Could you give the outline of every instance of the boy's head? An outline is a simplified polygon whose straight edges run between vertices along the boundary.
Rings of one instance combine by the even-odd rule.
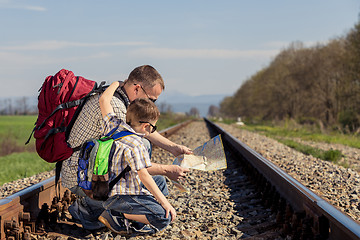
[[[132,101],[138,98],[148,98],[155,102],[156,100],[164,89],[165,87],[164,82],[161,76],[156,69],[149,65],[144,65],[135,68],[129,75],[128,79],[125,82],[124,88],[128,96],[130,101]]]
[[[156,129],[156,123],[160,115],[160,113],[157,107],[151,100],[147,99],[140,98],[134,100],[127,109],[126,117],[126,121],[135,131],[139,133],[143,133],[147,135],[155,131]]]

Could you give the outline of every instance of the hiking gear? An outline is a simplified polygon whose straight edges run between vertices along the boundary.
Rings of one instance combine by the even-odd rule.
[[[91,139],[84,143],[80,151],[78,163],[78,184],[90,198],[104,201],[108,198],[108,194],[116,183],[129,171],[132,169],[128,166],[115,178],[109,182],[109,176],[108,169],[111,165],[114,152],[114,141],[118,140],[127,136],[134,134],[134,133],[127,131],[117,131],[117,128],[115,128],[105,136],[99,139]]]
[[[72,127],[82,107],[90,96],[103,91],[103,81],[98,88],[96,81],[86,79],[80,76],[75,76],[73,72],[68,70],[62,69],[53,76],[48,76],[39,90],[38,103],[38,108],[39,114],[33,130],[28,140],[25,144],[29,142],[33,133],[36,140],[36,149],[39,156],[48,162],[58,162],[68,158],[77,150],[79,146],[72,148],[68,145],[67,141]]]

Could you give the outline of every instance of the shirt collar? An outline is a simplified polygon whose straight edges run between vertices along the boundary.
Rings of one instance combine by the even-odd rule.
[[[126,123],[122,121],[121,120],[121,124],[120,124],[123,129],[120,131],[125,130],[129,131],[140,137],[144,137],[146,135],[142,133],[137,133],[131,126]]]
[[[128,105],[129,107],[130,101],[123,87],[118,87],[116,90],[116,91],[119,95],[124,103],[127,109]]]

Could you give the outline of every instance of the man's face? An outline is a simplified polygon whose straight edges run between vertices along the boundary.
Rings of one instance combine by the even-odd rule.
[[[160,84],[156,84],[153,88],[145,88],[140,84],[142,83],[136,83],[138,84],[134,84],[134,98],[128,100],[132,101],[138,98],[147,98],[154,102],[157,100],[162,91],[161,85]]]

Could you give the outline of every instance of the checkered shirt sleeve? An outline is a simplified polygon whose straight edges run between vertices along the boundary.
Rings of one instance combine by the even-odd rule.
[[[99,102],[99,96],[101,96],[97,94],[90,97],[85,104],[73,126],[69,136],[68,143],[71,147],[75,147],[80,146],[86,141],[91,138],[99,138],[101,135],[101,131],[100,129],[102,118]],[[69,188],[73,187],[77,185],[77,177],[78,163],[79,151],[73,153],[71,157],[63,161],[61,172],[61,182],[64,187]],[[116,115],[117,116],[125,121],[126,117],[126,106],[124,102],[116,97],[112,97],[111,104]],[[126,98],[127,102],[129,100]]]

